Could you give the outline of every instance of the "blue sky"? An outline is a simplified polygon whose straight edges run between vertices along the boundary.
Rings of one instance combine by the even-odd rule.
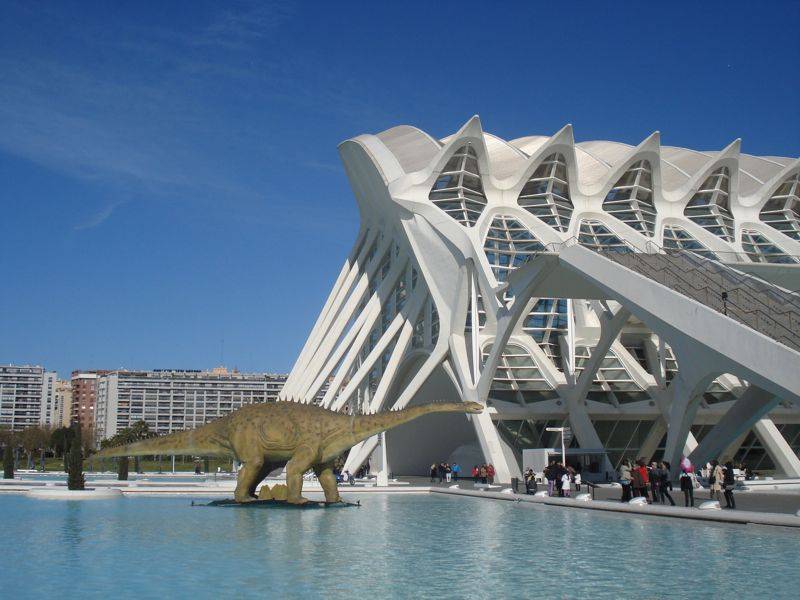
[[[800,157],[800,2],[553,3],[420,2],[387,3],[181,2],[5,2],[0,8],[0,363],[39,363],[64,375],[74,368],[208,368],[222,362],[246,371],[286,371],[291,367],[351,244],[358,225],[357,210],[337,155],[337,144],[348,137],[408,122],[442,138],[479,113],[486,130],[506,138],[551,133],[572,122],[577,140],[610,139],[636,144],[657,128],[664,144],[716,150],[741,136],[745,153]]]

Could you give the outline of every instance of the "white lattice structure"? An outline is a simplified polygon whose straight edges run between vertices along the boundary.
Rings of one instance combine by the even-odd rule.
[[[519,474],[520,448],[554,446],[545,426],[569,421],[581,449],[606,449],[605,470],[610,470],[622,456],[650,456],[662,448],[673,461],[682,454],[722,453],[755,463],[754,447],[778,471],[800,475],[800,464],[791,446],[800,443],[799,377],[789,366],[800,357],[797,351],[664,287],[600,256],[607,252],[659,253],[663,249],[688,252],[750,272],[785,287],[800,288],[800,160],[740,154],[738,139],[721,151],[705,152],[661,146],[656,132],[635,147],[607,141],[574,143],[570,125],[551,136],[524,137],[507,142],[484,132],[476,116],[453,135],[439,141],[414,127],[399,126],[376,135],[362,135],[341,144],[340,152],[360,209],[361,230],[282,392],[282,399],[311,403],[327,383],[322,404],[333,409],[367,412],[400,408],[414,402],[459,398],[487,403],[482,415],[448,418],[427,429],[419,422],[411,432],[389,434],[390,463],[396,472],[417,471],[472,439],[503,481]],[[372,455],[379,440],[371,439],[351,451],[347,464],[353,468]],[[730,425],[723,418],[733,407],[749,416]],[[694,433],[708,440],[698,451]]]

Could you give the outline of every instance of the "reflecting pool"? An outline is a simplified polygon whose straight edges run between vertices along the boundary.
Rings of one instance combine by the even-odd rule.
[[[0,596],[7,598],[109,598],[325,597],[330,598],[438,597],[653,598],[796,597],[800,552],[800,535],[795,531],[769,527],[708,524],[676,519],[632,516],[500,501],[430,495],[345,494],[349,500],[361,499],[362,507],[328,509],[192,507],[188,498],[129,498],[80,502],[34,500],[14,495],[0,495],[0,529],[5,553],[0,565]]]

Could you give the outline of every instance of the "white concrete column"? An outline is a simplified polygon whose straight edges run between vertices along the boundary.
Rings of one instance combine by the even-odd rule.
[[[754,424],[753,429],[778,470],[788,477],[800,477],[800,460],[786,441],[771,419],[765,418],[759,420]]]
[[[702,443],[690,454],[690,460],[695,464],[704,464],[712,459],[718,458],[734,440],[746,433],[765,415],[777,404],[778,400],[769,392],[763,390],[751,384],[728,410],[710,432],[703,438]]]
[[[474,426],[478,440],[486,462],[492,464],[495,469],[495,481],[502,483],[510,483],[512,477],[521,478],[521,473],[513,451],[502,439],[488,411],[484,409],[482,413],[468,415]]]

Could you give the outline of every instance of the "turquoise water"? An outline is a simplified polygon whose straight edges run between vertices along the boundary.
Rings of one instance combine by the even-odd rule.
[[[327,509],[191,507],[185,498],[125,498],[116,500],[76,502],[34,500],[14,495],[0,495],[0,534],[4,551],[0,566],[0,596],[7,598],[247,598],[284,597],[301,598],[496,598],[718,598],[797,597],[797,579],[800,566],[800,535],[795,531],[767,527],[704,524],[685,520],[627,516],[489,500],[428,495],[345,494],[348,499],[360,498],[363,507]]]

